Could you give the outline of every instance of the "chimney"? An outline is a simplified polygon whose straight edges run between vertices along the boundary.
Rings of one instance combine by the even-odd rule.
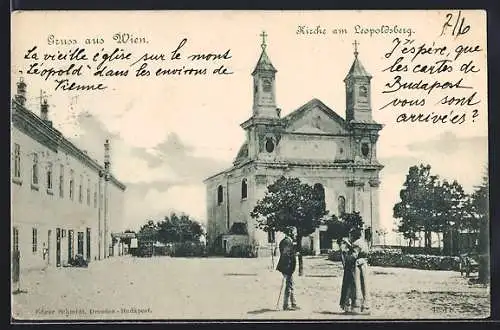
[[[20,104],[23,106],[25,106],[26,98],[26,86],[27,86],[22,77],[19,80],[18,84],[17,82],[17,91],[15,96],[15,100]]]
[[[49,109],[49,107],[48,102],[46,98],[41,98],[42,101],[41,102],[40,107],[41,111],[40,118],[46,123],[51,126],[52,126],[52,122],[49,119],[48,113]]]
[[[109,172],[110,168],[110,146],[109,141],[107,138],[106,141],[104,145],[104,151],[105,149],[104,158],[104,163],[106,172]]]
[[[48,103],[46,99],[43,99],[41,102],[40,108],[41,110],[41,116],[40,116],[42,120],[47,121],[48,121]]]

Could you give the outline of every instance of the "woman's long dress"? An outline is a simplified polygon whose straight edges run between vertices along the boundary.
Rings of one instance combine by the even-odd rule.
[[[355,270],[355,258],[349,253],[345,251],[341,251],[343,258],[343,265],[344,267],[342,284],[341,291],[340,305],[343,310],[347,312],[351,310],[356,298],[356,292],[354,272]]]

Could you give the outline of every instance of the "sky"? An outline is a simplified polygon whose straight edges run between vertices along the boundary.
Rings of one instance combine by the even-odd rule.
[[[159,219],[171,212],[185,212],[201,222],[206,223],[204,179],[230,166],[244,139],[244,132],[239,125],[252,115],[252,73],[261,51],[261,31],[267,31],[267,52],[276,70],[276,98],[284,116],[316,97],[345,119],[345,93],[343,80],[353,61],[353,41],[357,40],[360,61],[373,77],[371,98],[374,120],[384,125],[378,143],[378,159],[386,167],[381,171],[380,214],[383,225],[390,231],[393,227],[392,209],[410,166],[422,163],[432,165],[432,172],[448,180],[458,180],[468,193],[480,182],[488,164],[485,17],[481,11],[461,13],[470,27],[468,34],[455,37],[448,35],[440,36],[447,11],[384,12],[380,11],[252,12],[215,11],[199,12],[19,12],[12,16],[12,89],[14,94],[16,81],[22,76],[28,86],[28,107],[38,114],[40,89],[46,91],[50,107],[49,115],[56,128],[102,163],[104,139],[109,138],[111,143],[112,169],[115,176],[127,186],[122,229],[137,229],[148,219]],[[415,39],[414,44],[446,44],[453,55],[459,45],[479,44],[483,51],[470,54],[462,52],[460,60],[472,60],[481,71],[464,76],[457,70],[436,75],[399,73],[404,77],[416,81],[422,79],[453,81],[465,76],[464,85],[472,86],[480,103],[475,106],[479,116],[462,124],[395,123],[400,107],[380,108],[392,100],[393,94],[382,93],[395,74],[384,70],[394,62],[383,56],[392,49],[395,36],[401,40]],[[132,67],[130,61],[108,61],[107,65],[118,70],[131,70],[127,77],[94,77],[91,70],[71,79],[83,84],[102,83],[109,87],[103,91],[82,92],[55,90],[56,82],[27,72],[31,60],[23,59],[26,51],[36,45],[40,54],[69,51],[83,46],[89,54],[111,52],[117,47],[131,53],[135,62],[145,53],[170,55],[185,37],[186,42],[181,49],[181,60],[152,62],[150,68],[175,68],[185,66],[205,66],[211,70],[223,64],[232,75],[135,77],[135,71],[142,62]],[[423,112],[450,110],[435,103],[445,95],[459,96],[458,91],[441,89],[427,96],[425,90],[398,94],[402,98],[427,98],[426,106],[416,109]],[[229,49],[230,59],[194,64],[185,58],[190,53],[226,53]],[[147,43],[117,44],[113,37],[117,32],[147,39]],[[412,30],[411,34],[369,33],[383,25]],[[296,34],[299,27],[326,29],[327,34]],[[68,67],[68,61],[46,62],[45,67]],[[101,45],[84,45],[84,39],[105,40]],[[346,28],[346,34],[333,33]]]

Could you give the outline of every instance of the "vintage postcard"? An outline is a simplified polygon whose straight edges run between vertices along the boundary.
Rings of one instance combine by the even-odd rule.
[[[409,11],[21,11],[12,13],[11,187],[12,201],[11,257],[12,317],[13,321],[134,320],[195,320],[482,319],[490,317],[487,43],[485,10],[447,10]]]

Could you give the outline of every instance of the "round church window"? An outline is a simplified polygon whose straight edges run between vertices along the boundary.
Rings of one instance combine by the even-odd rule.
[[[366,157],[368,156],[369,152],[369,148],[368,143],[363,143],[361,147],[361,151],[363,156]]]
[[[273,139],[268,138],[265,145],[266,151],[270,153],[274,151],[274,144],[272,140]]]

